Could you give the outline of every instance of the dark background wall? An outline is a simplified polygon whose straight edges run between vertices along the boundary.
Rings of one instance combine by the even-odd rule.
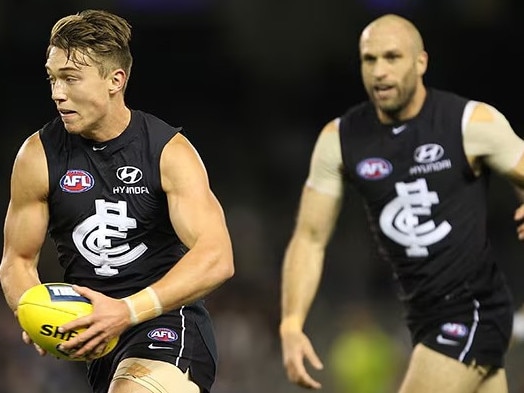
[[[105,8],[126,17],[133,26],[133,49],[135,60],[127,95],[130,107],[152,112],[174,125],[182,125],[206,164],[213,188],[225,209],[234,243],[237,269],[236,277],[209,298],[209,307],[217,317],[217,330],[222,354],[217,392],[294,391],[285,381],[280,364],[278,334],[280,264],[292,228],[298,200],[315,137],[325,123],[365,97],[359,76],[358,39],[361,29],[376,16],[392,11],[412,19],[420,29],[431,58],[426,83],[495,105],[506,115],[518,134],[524,135],[522,64],[522,13],[517,0],[450,0],[430,1],[344,0],[318,1],[280,0],[130,0],[67,1],[7,0],[0,3],[0,47],[1,51],[3,140],[0,158],[0,208],[2,220],[8,203],[10,169],[17,150],[23,140],[55,115],[44,68],[46,46],[50,28],[59,17],[88,8]],[[365,306],[374,311],[379,323],[400,336],[397,341],[408,352],[401,314],[391,289],[389,268],[376,259],[358,196],[351,192],[329,250],[324,279],[309,325],[322,354],[328,354],[332,339],[344,325],[343,318],[351,308]],[[512,215],[517,203],[507,182],[494,177],[490,197],[490,221],[493,238],[518,303],[524,301],[522,246],[516,239]],[[39,359],[20,344],[17,330],[7,311],[3,322],[11,353],[0,360],[4,364],[7,384],[0,392],[56,392],[64,386],[50,380],[49,375],[64,373],[63,363]],[[47,244],[42,255],[41,272],[43,282],[61,278],[53,248]],[[17,386],[13,380],[32,374],[33,390]],[[510,376],[515,393],[521,384],[517,376]],[[71,379],[83,381],[71,368]],[[21,373],[22,365],[32,373]]]

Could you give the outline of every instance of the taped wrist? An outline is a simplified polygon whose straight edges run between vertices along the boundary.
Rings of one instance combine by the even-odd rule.
[[[159,316],[163,313],[163,307],[154,289],[150,287],[146,287],[146,288],[134,294],[122,299],[125,302],[129,309],[131,322],[134,325]]]

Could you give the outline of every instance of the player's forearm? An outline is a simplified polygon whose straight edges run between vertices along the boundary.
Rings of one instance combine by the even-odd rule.
[[[25,291],[35,285],[41,284],[40,283],[37,270],[33,268],[25,268],[28,264],[21,260],[11,260],[7,258],[4,258],[0,266],[0,280],[3,292],[7,303],[12,310],[15,311],[17,307],[19,299]]]
[[[166,312],[194,302],[202,298],[231,278],[234,273],[233,256],[230,247],[209,248],[201,251],[198,246],[186,253],[164,277],[149,287],[124,299],[130,310],[132,323],[135,324],[155,317]]]
[[[318,289],[322,272],[324,253],[323,248],[296,238],[291,241],[286,253],[283,266],[282,289],[282,312],[281,329],[302,329]]]
[[[178,308],[183,305],[189,304],[205,296],[221,285],[234,275],[233,255],[229,250],[209,250],[202,252],[193,249],[188,252],[166,275],[163,279],[153,285],[166,309],[173,309]]]

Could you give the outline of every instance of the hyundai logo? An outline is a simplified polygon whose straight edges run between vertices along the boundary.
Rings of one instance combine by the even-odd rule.
[[[134,184],[138,182],[142,179],[143,175],[141,170],[135,167],[131,166],[125,166],[117,169],[116,175],[119,180],[126,184]]]
[[[414,153],[414,160],[418,163],[425,164],[437,161],[444,155],[444,149],[441,145],[430,143],[432,144],[425,144],[417,147]]]

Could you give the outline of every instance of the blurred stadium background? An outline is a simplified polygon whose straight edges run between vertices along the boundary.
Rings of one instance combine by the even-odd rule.
[[[358,34],[371,19],[385,12],[397,12],[413,20],[421,31],[431,58],[426,83],[496,105],[504,112],[518,133],[524,135],[522,64],[524,27],[518,0],[342,0],[320,1],[282,0],[17,0],[0,1],[0,46],[1,50],[3,139],[0,166],[0,204],[3,219],[7,207],[11,165],[21,141],[55,115],[43,66],[49,30],[59,17],[88,8],[104,8],[121,14],[132,23],[134,37],[132,45],[135,61],[126,100],[131,107],[149,111],[175,125],[182,125],[205,161],[214,190],[225,208],[235,248],[237,273],[233,279],[208,298],[208,307],[214,316],[221,359],[214,393],[291,393],[303,391],[288,383],[282,370],[278,337],[280,268],[283,252],[293,226],[297,203],[315,137],[324,123],[365,97],[359,77]],[[409,342],[391,284],[389,267],[377,260],[358,197],[351,192],[328,252],[324,280],[307,325],[327,369],[318,375],[328,393],[392,393],[409,353]],[[88,393],[82,364],[38,357],[31,348],[21,343],[19,330],[2,297],[0,304],[0,329],[3,349],[0,353],[0,393]],[[524,301],[524,248],[516,239],[512,215],[517,203],[507,182],[494,177],[490,197],[490,222],[493,239],[518,304]],[[510,351],[507,363],[511,393],[524,392],[524,347],[517,342]],[[41,260],[41,278],[46,281],[62,279],[52,246],[46,243]],[[354,375],[359,384],[351,387],[342,375]]]

